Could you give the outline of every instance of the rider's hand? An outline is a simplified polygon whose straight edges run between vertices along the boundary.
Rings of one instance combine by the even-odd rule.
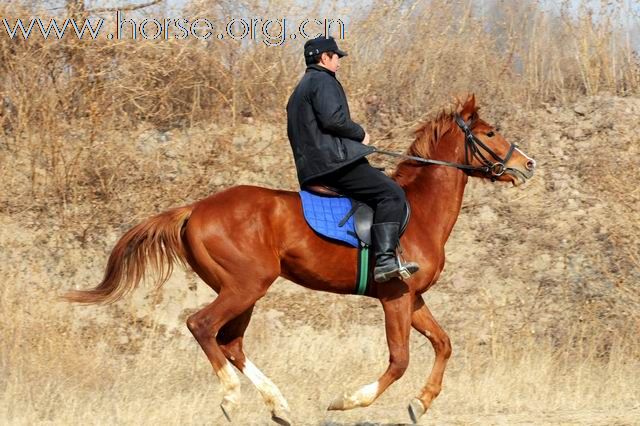
[[[365,136],[362,142],[365,145],[369,145],[370,143],[370,137],[368,133],[366,132],[365,131]]]

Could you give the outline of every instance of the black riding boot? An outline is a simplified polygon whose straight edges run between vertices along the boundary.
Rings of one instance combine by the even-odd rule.
[[[387,222],[387,223],[372,224],[372,239],[376,261],[374,272],[374,280],[377,282],[385,282],[393,278],[402,277],[401,273],[406,271],[409,275],[419,271],[419,265],[414,262],[410,262],[399,265],[396,253],[396,248],[399,242],[399,236],[400,224],[396,222]]]

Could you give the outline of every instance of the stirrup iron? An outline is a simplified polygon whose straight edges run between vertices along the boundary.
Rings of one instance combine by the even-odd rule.
[[[412,275],[406,267],[401,258],[399,252],[397,252],[397,260],[399,267],[398,272],[400,275],[402,279],[407,279]]]

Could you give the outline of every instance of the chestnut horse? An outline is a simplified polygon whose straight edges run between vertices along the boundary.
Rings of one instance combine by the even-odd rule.
[[[218,295],[213,302],[188,318],[187,326],[206,354],[222,385],[224,394],[221,407],[229,419],[229,410],[240,400],[240,382],[232,364],[257,387],[271,411],[273,420],[281,424],[289,424],[289,406],[280,391],[243,353],[243,337],[250,320],[255,303],[263,296],[277,277],[281,276],[310,289],[353,295],[357,250],[319,237],[304,221],[299,193],[244,185],[230,188],[187,206],[172,209],[142,222],[127,232],[117,243],[110,255],[103,280],[96,288],[86,291],[72,291],[65,295],[68,300],[83,303],[112,303],[138,285],[148,267],[154,272],[159,287],[167,280],[175,262],[189,265]],[[405,280],[396,279],[382,284],[372,282],[365,295],[380,300],[384,311],[386,335],[390,354],[388,367],[378,380],[335,399],[329,407],[330,411],[369,406],[394,382],[403,375],[409,363],[409,334],[412,327],[429,339],[435,351],[435,361],[425,385],[409,405],[409,414],[414,422],[425,413],[440,392],[445,366],[451,354],[450,341],[425,304],[421,295],[436,282],[444,266],[444,247],[460,212],[464,189],[469,175],[520,184],[532,177],[536,162],[509,143],[490,125],[478,117],[474,95],[459,103],[454,112],[441,112],[436,118],[420,127],[408,152],[410,156],[465,165],[466,169],[437,165],[424,165],[414,159],[402,161],[392,176],[404,189],[412,208],[412,217],[400,241],[406,255],[421,265],[420,271]],[[503,159],[500,167],[486,167],[490,156]],[[469,156],[468,135],[476,140]],[[456,122],[456,117],[462,117],[465,127]]]

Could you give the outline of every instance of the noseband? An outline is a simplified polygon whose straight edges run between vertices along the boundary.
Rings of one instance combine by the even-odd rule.
[[[454,118],[457,125],[463,132],[465,136],[465,164],[429,159],[377,149],[377,147],[375,152],[382,154],[416,161],[422,163],[440,165],[458,168],[469,174],[477,172],[490,176],[493,182],[507,171],[512,169],[505,166],[517,148],[517,144],[511,143],[509,150],[504,158],[502,158],[474,135],[471,129],[475,123],[475,120],[470,120],[466,123],[459,114],[455,114]],[[483,165],[479,167],[473,166],[469,162],[476,159]],[[483,150],[496,161],[490,161],[481,150]]]
[[[515,149],[517,149],[517,144],[511,143],[509,150],[503,159],[487,146],[473,134],[471,127],[475,124],[475,120],[470,120],[469,123],[465,122],[459,114],[455,114],[455,119],[456,123],[465,134],[465,163],[470,164],[469,158],[474,159],[478,159],[483,166],[479,169],[485,170],[485,173],[490,173],[493,180],[503,175],[506,170],[506,164],[511,157]],[[496,161],[492,162],[481,152],[480,148],[490,155]]]

